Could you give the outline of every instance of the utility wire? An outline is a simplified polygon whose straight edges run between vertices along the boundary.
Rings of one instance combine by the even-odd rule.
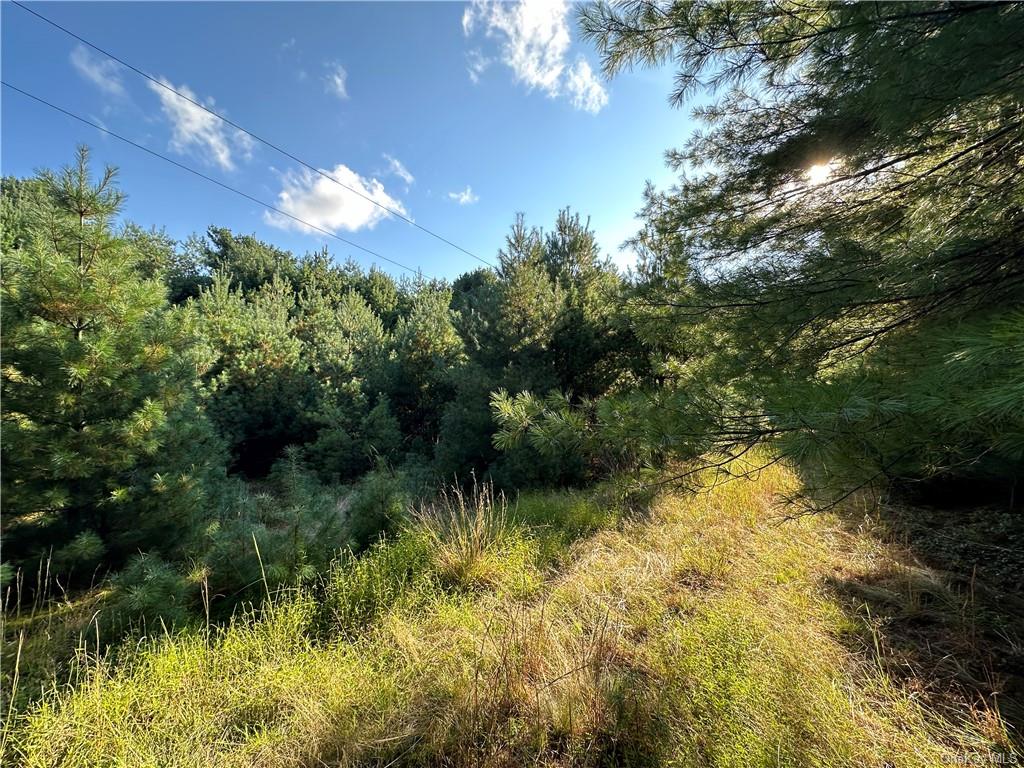
[[[111,130],[0,79],[2,85],[22,95],[117,139],[231,192],[326,235],[368,254],[375,258],[389,263],[414,274],[421,274],[420,270],[410,267],[307,221],[250,195],[246,193],[123,136]]]
[[[8,0],[13,4],[66,34],[134,72],[160,87],[176,95],[257,141],[271,148],[284,156],[366,200],[418,229],[488,266],[495,267],[493,263],[484,259],[437,233],[420,224],[398,211],[386,206],[270,141],[261,137],[183,93],[159,79],[155,78],[139,68],[118,57],[27,6],[17,0]]]

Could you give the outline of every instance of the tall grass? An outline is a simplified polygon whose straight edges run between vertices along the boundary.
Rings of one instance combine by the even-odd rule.
[[[776,467],[755,479],[726,484],[703,496],[658,498],[648,520],[619,521],[589,508],[584,493],[524,496],[513,509],[486,489],[464,496],[452,494],[417,512],[398,538],[335,566],[323,600],[309,592],[280,603],[261,618],[246,614],[223,630],[154,639],[117,664],[96,662],[78,688],[52,695],[18,725],[8,756],[31,766],[551,765],[832,766],[898,765],[934,768],[950,755],[1009,749],[989,713],[968,707],[942,712],[878,664],[859,618],[828,584],[850,569],[889,567],[892,554],[880,543],[846,533],[833,518],[820,517],[779,524],[774,499],[795,481]],[[582,520],[604,520],[555,562],[543,542]]]
[[[510,536],[505,495],[495,496],[492,484],[478,486],[474,480],[472,490],[467,493],[457,486],[445,490],[433,501],[421,504],[412,514],[412,529],[421,535],[432,552],[434,563],[441,578],[450,583],[472,586],[486,586],[494,584],[503,571],[501,546]]]

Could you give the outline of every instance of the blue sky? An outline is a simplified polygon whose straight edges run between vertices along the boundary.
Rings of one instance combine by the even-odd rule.
[[[526,213],[528,223],[548,227],[566,204],[590,219],[604,250],[624,266],[630,255],[612,253],[634,230],[646,179],[664,187],[674,179],[662,160],[665,149],[681,145],[694,127],[686,111],[669,108],[670,70],[644,70],[621,74],[609,83],[599,78],[597,51],[580,39],[572,7],[560,2],[522,3],[35,3],[33,9],[273,142],[491,262],[518,210]],[[1,8],[3,79],[240,189],[428,275],[451,278],[480,264],[232,129],[6,1]],[[318,232],[303,231],[294,223],[5,89],[2,104],[2,171],[19,177],[69,162],[76,143],[90,144],[97,162],[117,165],[127,198],[124,215],[141,224],[162,226],[178,239],[218,224],[302,253],[325,245],[336,258],[352,257],[367,267],[374,259]],[[398,275],[402,271],[385,263],[379,266]]]

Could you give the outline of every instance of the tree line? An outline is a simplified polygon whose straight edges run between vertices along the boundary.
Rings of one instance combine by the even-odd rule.
[[[421,278],[396,280],[383,271],[335,261],[326,250],[300,256],[219,227],[179,244],[162,232],[115,221],[123,198],[113,168],[93,177],[86,147],[62,172],[3,181],[4,563],[6,578],[44,562],[54,576],[79,587],[112,573],[139,610],[194,601],[200,586],[216,595],[251,595],[260,578],[257,549],[276,584],[311,576],[342,548],[361,549],[398,524],[407,501],[441,485],[487,477],[503,489],[583,482],[588,470],[579,456],[545,459],[529,446],[503,453],[496,449],[489,393],[500,389],[576,392],[581,397],[599,397],[647,376],[648,358],[621,310],[628,283],[600,254],[589,224],[565,209],[547,234],[517,218],[495,269],[467,273],[451,283]]]

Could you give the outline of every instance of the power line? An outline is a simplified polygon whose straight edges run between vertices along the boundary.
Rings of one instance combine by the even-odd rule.
[[[414,274],[421,274],[421,271],[403,264],[307,221],[250,195],[246,193],[123,136],[111,130],[0,79],[3,86],[76,120],[188,172],[264,207],[278,214],[282,215],[368,254],[375,258],[389,263]]]
[[[284,156],[353,193],[422,231],[484,264],[495,267],[493,263],[484,259],[413,220],[400,212],[385,205],[341,181],[329,174],[270,141],[261,137],[153,76],[102,48],[16,0],[9,1],[27,12],[141,76],[158,86],[176,95],[257,141],[273,149]]]

